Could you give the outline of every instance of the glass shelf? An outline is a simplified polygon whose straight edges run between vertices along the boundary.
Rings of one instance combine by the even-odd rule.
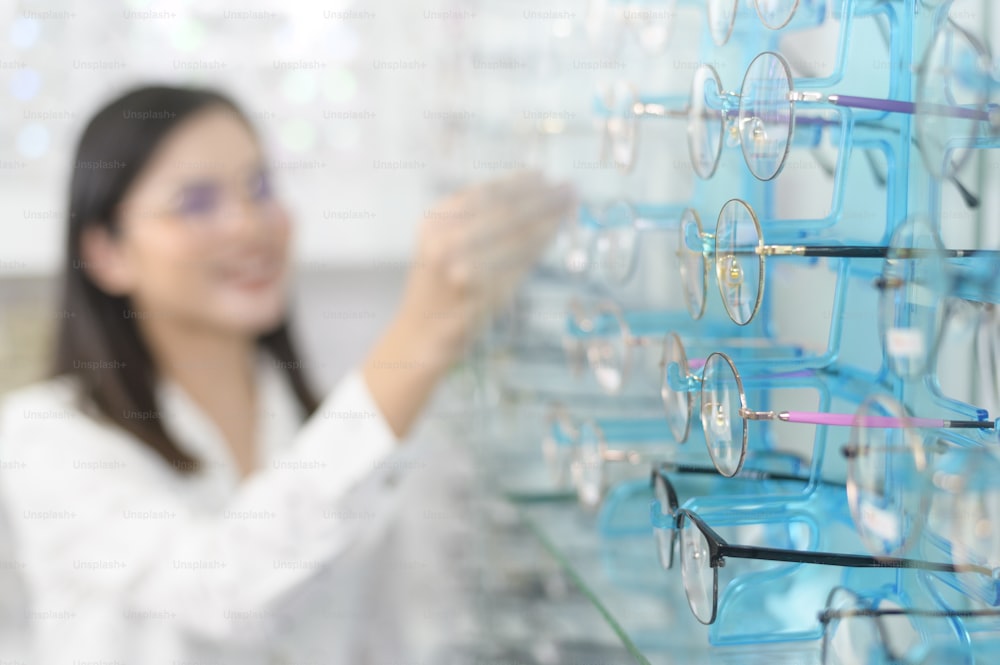
[[[523,495],[511,500],[524,523],[565,570],[566,574],[592,603],[637,663],[648,665],[765,665],[812,665],[819,662],[819,643],[815,642],[716,647],[710,646],[707,627],[699,623],[690,612],[678,577],[665,574],[656,563],[652,540],[649,535],[633,536],[628,547],[617,547],[622,541],[603,539],[598,535],[595,516],[586,514],[572,499],[559,500],[555,493],[547,499],[541,494],[529,498]],[[648,557],[634,556],[643,549],[636,540],[646,540]],[[628,552],[626,561],[618,557],[620,552]]]
[[[716,647],[709,644],[709,629],[695,620],[688,607],[677,569],[666,574],[658,565],[650,531],[612,538],[600,536],[597,515],[579,506],[575,492],[554,488],[542,457],[539,444],[544,416],[543,404],[535,403],[504,408],[494,404],[480,423],[486,445],[480,448],[479,467],[486,492],[501,499],[516,516],[516,521],[546,550],[586,602],[597,611],[600,629],[590,623],[594,619],[588,615],[583,631],[591,635],[610,633],[624,649],[625,660],[595,656],[566,662],[637,663],[652,665],[757,665],[811,665],[819,662],[819,641]],[[618,466],[613,475],[615,481],[645,476],[647,467]],[[625,520],[630,529],[649,520],[631,509]],[[495,547],[502,551],[506,546],[499,535]],[[553,607],[539,610],[560,614],[564,610]],[[573,611],[574,620],[584,621],[578,608]],[[540,557],[537,566],[544,567],[549,557]]]

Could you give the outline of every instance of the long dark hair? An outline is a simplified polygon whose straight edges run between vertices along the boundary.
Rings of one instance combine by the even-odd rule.
[[[84,129],[76,149],[69,194],[67,260],[62,289],[62,315],[57,333],[54,375],[74,375],[81,386],[82,407],[95,415],[103,416],[138,438],[182,474],[197,471],[200,462],[173,440],[162,424],[155,398],[157,371],[150,352],[133,319],[123,314],[132,309],[128,297],[113,296],[100,289],[89,277],[81,252],[81,234],[86,227],[100,224],[113,234],[117,231],[116,208],[164,138],[182,121],[207,108],[221,107],[231,111],[254,131],[248,118],[230,98],[213,90],[162,86],[148,86],[128,91],[99,110]],[[295,394],[306,414],[312,414],[319,405],[305,378],[286,320],[257,341],[286,373]]]

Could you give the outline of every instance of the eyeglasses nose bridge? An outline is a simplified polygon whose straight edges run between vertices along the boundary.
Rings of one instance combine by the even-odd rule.
[[[701,253],[707,256],[708,255],[715,251],[715,244],[716,236],[713,232],[703,231],[698,234],[698,235],[702,245],[701,249]]]
[[[689,371],[682,376],[680,370],[680,365],[675,361],[667,362],[664,358],[660,364],[664,371],[666,382],[669,387],[676,392],[692,392],[698,390],[704,383],[703,377]]]

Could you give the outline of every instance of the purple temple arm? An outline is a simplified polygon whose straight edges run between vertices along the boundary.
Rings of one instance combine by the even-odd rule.
[[[997,427],[997,422],[983,420],[947,420],[923,418],[900,418],[889,416],[880,416],[868,415],[860,419],[854,414],[844,414],[790,411],[778,414],[778,419],[786,422],[834,426],[858,426],[868,428],[900,428],[904,427],[921,428],[993,429]]]
[[[831,95],[828,99],[831,104],[845,107],[914,115],[918,113],[945,116],[975,120],[986,121],[990,120],[990,114],[978,109],[938,104],[924,104],[918,105],[912,102],[845,95]]]
[[[859,426],[871,428],[899,428],[903,427],[934,428],[946,427],[946,422],[939,419],[909,418],[905,419],[888,416],[865,416],[860,420],[853,414],[845,414],[789,411],[781,413],[781,419],[787,422],[809,424],[835,426],[854,426],[857,419]]]

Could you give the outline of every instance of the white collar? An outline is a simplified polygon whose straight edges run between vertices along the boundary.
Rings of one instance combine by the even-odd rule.
[[[156,401],[164,427],[180,446],[202,462],[206,471],[225,474],[234,484],[239,482],[239,472],[222,432],[204,411],[179,384],[169,377],[161,377],[156,386]],[[268,350],[261,349],[258,353],[256,371],[258,406],[256,417],[255,440],[259,468],[266,466],[281,451],[287,449],[303,422],[304,414],[284,371]]]

